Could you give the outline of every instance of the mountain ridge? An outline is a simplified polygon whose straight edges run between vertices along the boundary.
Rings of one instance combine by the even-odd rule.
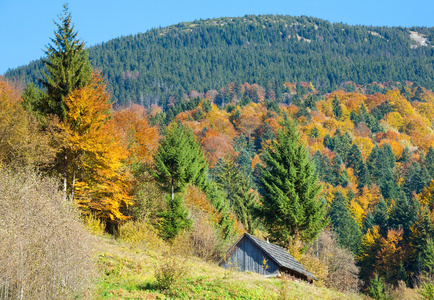
[[[164,107],[172,96],[179,101],[192,90],[203,92],[221,89],[231,82],[242,83],[247,82],[273,86],[274,91],[278,96],[285,82],[312,82],[319,91],[330,92],[349,80],[359,84],[368,84],[372,82],[411,81],[431,89],[434,88],[434,47],[434,28],[416,27],[395,27],[352,26],[339,23],[332,23],[316,18],[303,16],[299,17],[273,15],[247,16],[233,18],[227,17],[185,22],[132,35],[120,37],[88,48],[93,67],[102,71],[112,92],[114,100],[118,105],[133,103],[139,103],[148,106],[153,103]],[[40,60],[29,65],[6,72],[6,78],[35,82],[43,67]],[[421,45],[412,37],[421,37],[426,46]]]

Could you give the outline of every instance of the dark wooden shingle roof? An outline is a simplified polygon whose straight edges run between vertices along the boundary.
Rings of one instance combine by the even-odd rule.
[[[281,267],[287,268],[295,271],[317,280],[317,278],[311,273],[291,255],[283,248],[279,246],[270,243],[254,236],[246,233],[244,235],[252,241],[265,252]]]

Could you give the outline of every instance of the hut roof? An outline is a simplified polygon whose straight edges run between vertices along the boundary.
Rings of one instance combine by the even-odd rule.
[[[249,239],[266,253],[268,254],[270,258],[274,260],[280,267],[289,268],[287,269],[293,270],[299,273],[303,274],[316,280],[319,280],[311,273],[290,254],[283,248],[263,240],[247,233],[245,233],[236,244],[245,236]]]

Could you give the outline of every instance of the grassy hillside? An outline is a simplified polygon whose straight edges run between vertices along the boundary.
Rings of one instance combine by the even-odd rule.
[[[246,272],[228,271],[218,267],[216,263],[209,263],[194,257],[173,257],[161,250],[153,250],[136,247],[124,242],[104,237],[99,239],[98,262],[99,278],[94,295],[96,299],[164,299],[168,298],[177,299],[285,299],[364,299],[359,295],[352,295],[342,294],[332,290],[316,286],[303,282],[295,282],[281,279],[265,278],[260,275]],[[179,283],[171,290],[161,290],[156,281],[154,272],[156,267],[163,261],[167,261],[168,257],[172,257],[178,264],[175,268],[181,267],[186,270]]]
[[[209,90],[219,90],[231,82],[241,84],[246,82],[259,84],[274,92],[281,101],[284,82],[312,82],[318,90],[330,92],[349,80],[363,85],[373,82],[404,81],[408,80],[429,88],[434,88],[433,54],[434,28],[418,28],[354,26],[328,22],[317,18],[263,15],[232,18],[222,18],[182,23],[112,40],[89,48],[90,59],[94,68],[102,70],[113,93],[113,100],[119,104],[139,103],[148,107],[152,104],[166,105],[172,96],[177,100],[182,99],[184,94],[194,90],[205,92]],[[43,67],[41,62],[37,61],[28,66],[9,71],[5,77],[35,82]]]

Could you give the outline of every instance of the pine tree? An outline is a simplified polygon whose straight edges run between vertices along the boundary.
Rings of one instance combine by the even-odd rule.
[[[420,254],[419,263],[420,273],[426,276],[429,276],[433,274],[434,270],[434,240],[430,237],[426,240],[426,244],[425,246]]]
[[[206,174],[208,168],[204,154],[199,145],[192,131],[184,126],[180,123],[175,123],[168,131],[166,135],[160,144],[157,152],[155,156],[155,171],[153,175],[163,188],[172,195],[172,201],[174,198],[174,194],[182,191],[188,183],[194,184],[203,190],[206,189],[207,179]]]
[[[428,172],[430,175],[431,179],[434,179],[434,149],[431,145],[427,153],[425,160],[425,166],[428,171]]]
[[[413,161],[408,170],[406,175],[404,184],[403,189],[408,199],[412,199],[412,193],[414,192],[419,195],[423,188],[429,185],[430,181],[430,176],[427,169],[423,166],[421,167],[417,161]]]
[[[40,81],[46,89],[46,94],[42,99],[42,103],[41,108],[43,113],[47,115],[57,115],[61,121],[66,118],[67,110],[64,100],[74,89],[86,86],[90,81],[92,72],[90,64],[88,60],[88,54],[84,43],[77,39],[77,32],[74,32],[74,27],[71,21],[71,15],[68,11],[68,6],[64,5],[63,16],[59,17],[61,23],[56,23],[57,29],[55,33],[55,38],[50,39],[55,45],[48,45],[45,53],[48,57],[43,60],[47,69],[47,73],[44,73],[44,79]]]
[[[401,157],[399,161],[402,163],[407,163],[409,161],[410,157],[410,151],[408,147],[409,146],[405,146],[401,155]]]
[[[386,203],[382,197],[379,202],[375,208],[374,209],[372,216],[373,221],[373,225],[376,226],[376,224],[379,228],[379,231],[382,236],[386,236],[386,235],[388,228],[389,217],[388,208]]]
[[[342,109],[339,100],[338,101],[336,94],[333,100],[332,99],[333,112],[337,120],[339,120],[339,119],[342,114]]]
[[[418,202],[414,202],[410,200],[408,200],[404,193],[400,193],[403,195],[397,199],[395,205],[392,210],[389,217],[388,225],[392,228],[397,229],[402,228],[404,232],[404,238],[406,239],[410,234],[410,228],[416,220],[419,207]]]
[[[263,159],[265,166],[262,170],[263,205],[261,209],[261,215],[272,241],[287,248],[293,240],[297,238],[304,242],[311,242],[327,224],[326,213],[326,203],[317,198],[321,189],[315,171],[314,163],[310,159],[305,145],[300,143],[300,136],[293,122],[286,120],[283,125],[283,130],[278,131],[277,138],[265,153]]]
[[[348,154],[348,160],[347,158],[348,167],[349,167],[353,168],[357,177],[358,181],[358,188],[360,189],[368,183],[368,171],[366,165],[364,164],[362,155],[357,145],[353,144]]]
[[[42,96],[42,92],[38,89],[34,83],[31,83],[27,84],[26,88],[22,96],[23,101],[22,104],[25,109],[33,114],[39,118],[41,118],[41,106],[40,108],[41,103],[40,103]]]
[[[422,208],[419,213],[417,219],[411,228],[410,243],[412,246],[409,265],[412,265],[417,276],[418,275],[427,275],[431,274],[434,270],[434,249],[433,244],[434,230],[434,226],[430,210],[426,208]]]
[[[192,220],[188,219],[188,212],[183,205],[182,197],[181,195],[177,195],[173,198],[167,197],[166,201],[168,205],[168,209],[160,213],[159,216],[161,218],[160,225],[162,237],[167,240],[171,240],[173,238],[182,230],[191,228],[192,224]]]
[[[344,162],[346,162],[348,158],[348,155],[352,146],[352,139],[350,135],[346,131],[343,135],[339,129],[338,128],[335,133],[334,138],[334,151],[338,153]]]
[[[245,227],[248,232],[252,233],[256,226],[256,222],[253,214],[256,208],[257,200],[254,193],[251,190],[251,185],[248,178],[243,173],[239,165],[229,157],[225,157],[225,159],[219,162],[214,169],[216,173],[216,180],[220,185],[222,189],[226,194],[226,198],[229,202],[231,208],[237,217],[237,218]]]
[[[339,191],[335,193],[331,206],[330,211],[330,218],[331,224],[333,228],[337,235],[338,244],[343,247],[350,249],[353,253],[357,253],[361,240],[361,233],[358,226],[356,222],[352,216],[349,210],[347,201],[342,193]]]

